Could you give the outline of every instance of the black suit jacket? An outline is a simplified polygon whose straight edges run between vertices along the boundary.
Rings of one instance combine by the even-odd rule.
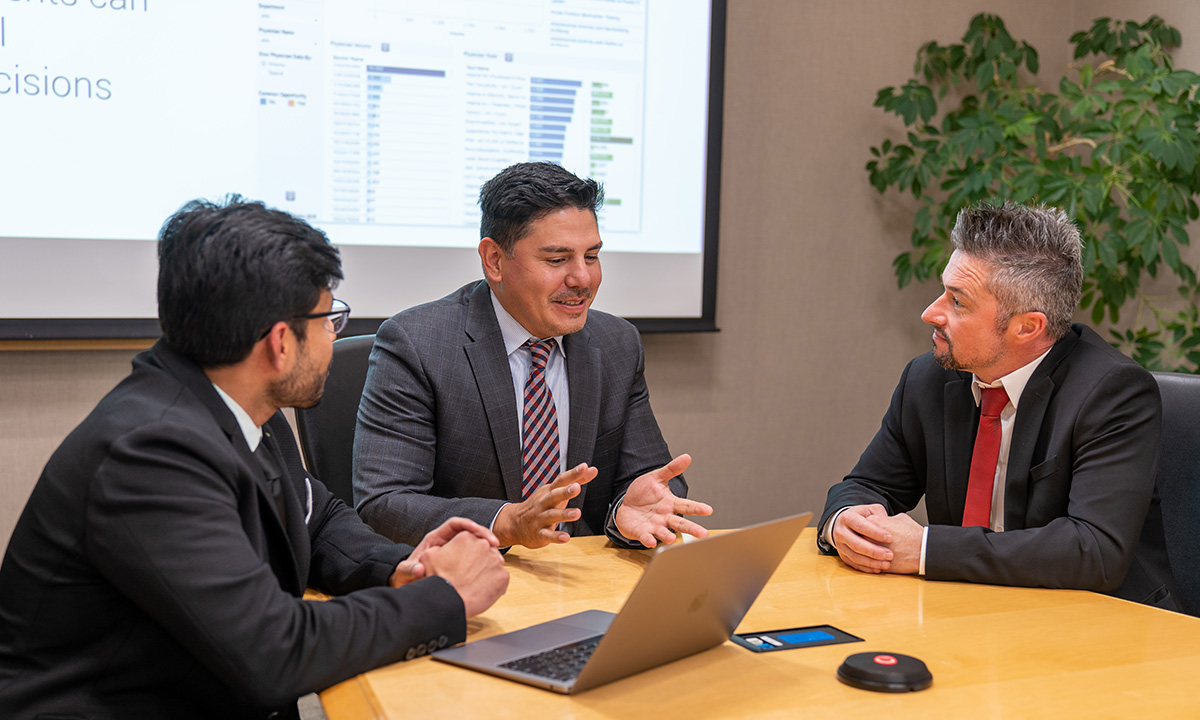
[[[466,516],[488,527],[504,502],[521,500],[521,445],[514,386],[501,332],[486,281],[467,285],[446,298],[401,312],[381,325],[372,354],[355,434],[354,489],[358,511],[378,531],[398,541],[412,542],[451,516]],[[565,528],[574,535],[608,534],[614,541],[635,547],[608,526],[610,509],[634,479],[669,462],[671,457],[650,407],[640,336],[628,321],[591,309],[584,328],[563,338],[570,398],[570,424],[566,467],[586,462],[598,468],[598,474],[569,505],[583,509],[581,519]],[[676,496],[686,497],[687,485],[681,476],[669,484]]]
[[[0,573],[0,718],[26,718],[45,713],[57,718],[244,718],[295,714],[295,698],[406,656],[465,639],[465,612],[458,594],[440,578],[426,579],[397,590],[384,586],[395,565],[412,549],[381,538],[303,469],[289,426],[279,413],[263,428],[283,465],[286,527],[234,417],[199,367],[160,344],[135,358],[133,370],[66,439],[47,464],[10,540]],[[301,600],[306,584],[344,595],[324,603]]]
[[[971,390],[971,374],[943,369],[929,353],[912,361],[905,370],[880,429],[850,474],[830,490],[820,528],[838,508],[881,502],[890,514],[911,510],[924,495],[930,524],[926,556],[926,578],[1012,585],[1096,590],[1131,600],[1174,609],[1173,584],[1166,555],[1159,502],[1155,486],[1161,419],[1161,404],[1157,384],[1148,372],[1110,346],[1091,329],[1076,324],[1038,365],[1019,399],[1006,474],[1004,533],[978,527],[961,528],[973,445],[979,414]]]

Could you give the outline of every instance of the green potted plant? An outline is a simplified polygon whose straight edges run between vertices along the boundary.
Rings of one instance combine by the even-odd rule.
[[[1052,93],[1035,82],[1039,55],[1028,43],[1012,39],[999,16],[981,14],[972,19],[961,43],[943,46],[931,40],[918,50],[913,77],[905,85],[880,89],[874,105],[898,116],[907,128],[905,143],[886,140],[872,149],[867,167],[871,183],[882,194],[892,187],[917,199],[910,249],[892,263],[900,286],[937,277],[949,256],[949,233],[959,209],[984,200],[1003,199],[1060,206],[1077,221],[1084,239],[1084,291],[1080,306],[1090,310],[1093,324],[1109,323],[1112,342],[1148,368],[1200,372],[1200,320],[1197,313],[1197,274],[1179,250],[1188,244],[1187,224],[1200,215],[1195,196],[1200,193],[1199,74],[1174,67],[1169,51],[1181,43],[1180,32],[1155,16],[1143,23],[1097,19],[1090,29],[1071,35],[1075,59]],[[1178,293],[1156,298],[1146,289],[1161,272]]]

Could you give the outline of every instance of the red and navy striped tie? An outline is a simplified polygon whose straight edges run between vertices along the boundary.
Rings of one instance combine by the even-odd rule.
[[[558,476],[560,459],[557,417],[552,395],[545,379],[545,368],[551,352],[555,346],[555,339],[527,341],[533,359],[524,392],[522,469],[523,473],[522,499],[529,497],[539,485],[552,482]]]

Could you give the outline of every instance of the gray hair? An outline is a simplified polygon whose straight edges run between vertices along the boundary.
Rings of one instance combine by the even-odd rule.
[[[1032,207],[1007,201],[999,204],[985,203],[960,211],[951,234],[953,248],[986,262],[992,269],[987,287],[996,297],[1001,310],[1000,325],[1004,328],[1015,314],[1038,311],[1046,315],[1048,334],[1057,341],[1069,331],[1072,319],[1080,301],[1082,281],[1081,240],[1078,228],[1061,209],[1044,206]]]

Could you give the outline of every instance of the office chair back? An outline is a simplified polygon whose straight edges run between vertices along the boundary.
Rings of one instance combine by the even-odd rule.
[[[1200,616],[1200,376],[1180,373],[1154,372],[1162,398],[1162,441],[1159,460],[1158,482],[1168,556],[1177,587],[1179,607],[1188,614]]]
[[[333,343],[333,358],[321,403],[311,408],[296,410],[297,429],[305,463],[310,472],[325,484],[332,493],[353,508],[352,461],[357,412],[365,383],[369,360],[375,335],[340,338]]]

